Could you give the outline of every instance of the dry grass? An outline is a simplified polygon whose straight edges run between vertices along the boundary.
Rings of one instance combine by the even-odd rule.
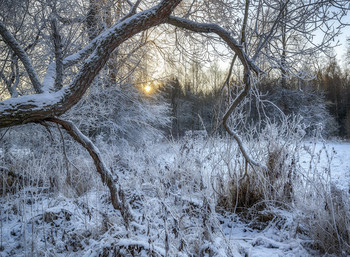
[[[348,256],[350,253],[350,207],[349,194],[340,190],[333,185],[326,187],[320,185],[318,194],[315,196],[306,198],[307,204],[299,207],[299,208],[303,209],[303,216],[299,218],[305,223],[305,229],[304,233],[312,239],[311,247],[322,252],[322,253],[331,254],[339,256]]]

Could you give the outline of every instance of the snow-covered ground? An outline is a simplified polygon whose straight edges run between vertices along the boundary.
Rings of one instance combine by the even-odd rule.
[[[350,190],[350,143],[346,142],[327,142],[324,144],[317,144],[316,149],[317,152],[321,152],[321,158],[320,165],[325,168],[329,168],[331,172],[331,179],[337,186],[339,188],[343,190]]]
[[[200,211],[208,207],[203,206],[203,196],[199,193],[191,196],[187,195],[185,184],[197,177],[181,177],[180,173],[169,179],[168,188],[161,188],[156,175],[138,186],[131,179],[125,178],[125,185],[131,185],[130,193],[126,188],[127,193],[131,195],[134,220],[125,229],[120,213],[113,210],[108,199],[108,192],[104,189],[94,190],[77,197],[68,197],[60,193],[48,192],[46,188],[26,188],[0,198],[1,206],[0,256],[125,256],[134,254],[136,256],[147,256],[151,253],[155,256],[164,256],[168,250],[169,257],[175,252],[181,256],[189,256],[189,247],[196,244],[196,237],[205,233],[202,226],[206,219]],[[203,256],[210,256],[209,248],[215,256],[248,256],[252,257],[295,256],[311,256],[311,251],[306,249],[308,239],[299,236],[296,231],[298,226],[293,222],[295,214],[290,211],[276,209],[285,222],[277,219],[261,229],[231,213],[217,213],[215,217],[211,217],[208,226],[215,227],[206,238],[211,238],[212,242],[206,249],[204,244],[198,246]],[[330,170],[330,179],[342,190],[348,191],[350,183],[350,142],[307,143],[304,152],[300,158],[301,165],[306,172],[312,163],[321,170]],[[198,152],[190,146],[185,149],[175,150],[176,146],[171,147],[163,145],[159,147],[157,161],[144,155],[141,163],[148,164],[142,167],[138,165],[128,167],[141,181],[140,174],[152,174],[155,170],[162,174],[173,168],[186,169],[180,165],[184,158],[193,158]],[[181,195],[172,195],[172,188],[177,179],[183,180]],[[187,168],[209,169],[200,160],[193,160],[194,166]],[[176,159],[173,153],[178,150],[183,152],[182,156]],[[130,157],[130,163],[137,162],[136,157]],[[171,206],[170,198],[175,200],[175,206]],[[214,158],[207,155],[206,160]],[[186,217],[190,212],[193,216]]]

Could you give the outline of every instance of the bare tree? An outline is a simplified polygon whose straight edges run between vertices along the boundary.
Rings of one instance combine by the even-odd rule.
[[[34,122],[53,122],[59,124],[78,142],[88,150],[93,159],[102,179],[110,189],[114,208],[121,209],[121,203],[118,199],[118,190],[111,173],[105,166],[100,153],[90,140],[83,135],[73,123],[56,118],[73,107],[79,101],[106,63],[114,49],[124,42],[138,33],[150,28],[166,22],[181,27],[199,32],[209,33],[213,32],[221,36],[237,54],[248,72],[252,69],[258,72],[258,69],[249,59],[232,36],[219,26],[212,24],[202,24],[179,18],[168,16],[181,1],[174,1],[164,0],[153,7],[139,13],[134,14],[136,7],[132,6],[129,14],[123,18],[99,35],[91,39],[90,43],[74,54],[60,60],[61,54],[56,54],[56,60],[48,66],[45,79],[41,82],[27,53],[8,29],[4,22],[0,20],[0,33],[8,48],[18,56],[26,70],[36,94],[29,95],[5,100],[0,103],[0,128],[4,128]],[[70,83],[58,87],[56,86],[64,81],[61,77],[64,70],[76,64],[81,61],[80,68]],[[58,41],[58,30],[55,21],[52,19],[53,37]],[[58,62],[62,62],[63,69],[57,69]],[[56,52],[59,52],[59,46],[56,46]]]
[[[101,13],[103,6],[97,6],[97,1],[91,0],[89,6],[85,9],[90,15],[86,14],[81,16],[88,17],[88,26],[95,31],[89,31],[89,43],[74,51],[62,49],[65,39],[57,21],[68,24],[83,20],[79,17],[71,20],[59,15],[52,6],[44,6],[43,10],[49,10],[53,15],[50,20],[50,41],[53,42],[54,56],[46,68],[46,73],[40,77],[33,61],[35,57],[28,54],[26,48],[3,17],[0,21],[0,32],[3,42],[2,46],[10,53],[18,58],[26,73],[25,79],[29,79],[33,94],[29,94],[16,98],[16,93],[12,94],[13,98],[7,99],[0,102],[0,128],[5,128],[33,122],[38,123],[53,122],[60,125],[78,142],[88,150],[104,183],[106,183],[110,190],[113,206],[127,212],[127,208],[123,208],[123,202],[119,200],[118,188],[111,173],[106,167],[98,150],[90,140],[82,134],[72,122],[58,118],[78,103],[110,58],[114,50],[142,32],[159,25],[166,24],[197,33],[213,36],[212,40],[223,42],[233,53],[239,61],[243,72],[243,89],[233,101],[224,116],[221,123],[232,136],[236,139],[247,162],[253,165],[260,165],[249,156],[238,134],[230,129],[226,122],[228,118],[250,91],[256,76],[261,74],[261,70],[254,61],[261,63],[261,57],[268,57],[272,63],[277,60],[269,49],[274,38],[279,36],[277,26],[281,21],[281,11],[277,12],[268,26],[253,30],[250,35],[256,38],[256,42],[248,41],[248,25],[258,24],[264,9],[274,7],[267,1],[246,1],[245,16],[242,26],[237,30],[228,31],[224,27],[230,27],[229,23],[222,26],[216,7],[235,14],[238,9],[235,1],[202,1],[161,0],[160,3],[137,1],[133,4],[129,1],[117,1],[118,11],[128,6],[129,10],[122,18],[123,12],[119,11],[115,19],[108,13],[104,20],[107,26],[101,26],[96,21],[97,13]],[[340,4],[346,1],[325,1],[315,0],[306,5],[302,2],[287,10],[294,13],[295,18],[285,23],[288,29],[301,29],[303,25],[311,26],[321,21],[324,8],[330,5]],[[9,81],[9,76],[1,76],[10,91],[15,87]],[[307,15],[316,10],[317,21],[308,20]],[[251,5],[256,7],[257,15],[250,11]],[[2,69],[3,74],[14,70],[6,68]],[[302,12],[302,16],[296,14],[301,10],[309,10]],[[234,8],[226,10],[230,5]],[[179,16],[171,16],[172,12]],[[240,30],[240,34],[236,40],[237,34]],[[311,29],[303,32],[310,33]],[[300,22],[304,20],[310,23]],[[144,11],[137,12],[140,9]]]

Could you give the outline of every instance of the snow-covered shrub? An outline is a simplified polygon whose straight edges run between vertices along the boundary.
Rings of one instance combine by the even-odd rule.
[[[307,201],[313,208],[306,208],[304,219],[307,229],[306,234],[313,240],[312,247],[324,253],[331,254],[337,254],[342,256],[346,256],[350,254],[350,208],[349,193],[341,191],[334,185],[330,184],[328,189],[323,187],[326,185],[321,185],[320,190],[316,193],[318,197],[314,197],[310,199],[306,199]]]
[[[310,156],[310,161],[307,169],[303,172],[305,176],[304,182],[300,187],[295,201],[296,207],[300,210],[299,217],[301,234],[306,235],[312,240],[310,246],[314,249],[323,253],[339,256],[348,256],[350,252],[350,195],[348,190],[341,189],[333,182],[331,177],[332,171],[331,165],[335,152],[328,152],[326,148],[322,147],[319,151],[315,151],[315,143],[303,153]],[[327,160],[327,167],[320,167],[321,159]]]
[[[56,166],[62,159],[60,161],[56,162],[54,154],[51,158],[45,154],[48,145],[52,145],[48,133],[39,125],[26,125],[28,126],[15,127],[8,130],[2,130],[3,135],[1,139],[1,144],[4,154],[2,160],[2,166],[6,167],[7,172],[1,172],[1,178],[2,182],[7,181],[8,183],[3,183],[2,186],[3,194],[10,193],[15,193],[27,186],[40,187],[46,187],[50,186],[50,181],[53,181],[53,173],[47,171]],[[49,165],[45,168],[40,165]],[[47,157],[46,159],[43,155]]]
[[[245,212],[256,203],[262,201],[264,198],[264,190],[259,186],[260,182],[258,174],[247,169],[247,173],[245,173],[247,167],[244,160],[240,155],[239,149],[235,146],[235,142],[229,139],[228,140],[227,144],[232,146],[227,148],[227,152],[222,152],[223,163],[227,164],[216,176],[217,180],[215,184],[215,190],[218,194],[217,199],[217,206],[221,209],[233,212],[238,212],[240,213]]]
[[[7,168],[8,172],[1,173],[1,180],[9,182],[8,185],[4,184],[2,189],[6,191],[17,192],[18,190],[28,186],[45,190],[60,192],[70,196],[81,195],[91,188],[100,184],[99,179],[96,175],[94,170],[94,166],[88,153],[83,148],[57,127],[47,124],[46,129],[43,125],[35,124],[30,124],[24,126],[16,127],[9,129],[1,140],[1,145],[4,149],[4,154],[2,166]]]
[[[298,236],[310,242],[306,246],[316,250],[316,254],[324,253],[345,256],[350,254],[350,207],[349,192],[339,189],[331,180],[331,164],[334,153],[328,153],[323,147],[318,153],[313,145],[309,146],[304,137],[306,133],[301,118],[297,117],[285,118],[282,124],[265,124],[263,131],[250,140],[245,141],[249,148],[249,154],[265,165],[267,169],[253,168],[247,167],[239,151],[228,140],[226,152],[221,153],[222,162],[225,167],[216,181],[217,207],[222,210],[237,213],[241,216],[245,217],[252,227],[260,229],[268,225],[282,227],[289,230],[291,235]],[[326,169],[320,165],[321,159],[329,161]],[[318,133],[313,139],[315,144],[321,140]],[[291,213],[291,217],[287,218],[286,212]],[[305,164],[305,159],[311,160]],[[248,175],[244,175],[246,169]]]
[[[327,108],[327,104],[324,96],[321,94],[312,90],[295,90],[280,88],[277,87],[272,89],[272,91],[263,99],[270,101],[276,105],[279,109],[275,108],[274,106],[268,107],[266,112],[271,120],[275,119],[279,120],[281,115],[281,110],[284,115],[290,116],[292,115],[301,117],[305,126],[305,130],[308,136],[313,136],[316,130],[320,130],[323,136],[330,136],[334,135],[337,129],[335,118],[331,116],[330,112]]]
[[[305,128],[306,136],[313,137],[316,131],[320,132],[322,136],[327,137],[335,136],[338,132],[339,125],[330,111],[331,104],[326,99],[325,95],[309,86],[305,87],[303,90],[299,89],[289,89],[283,88],[271,82],[267,82],[266,84],[263,83],[258,86],[259,89],[255,89],[253,99],[248,103],[246,108],[250,110],[250,118],[260,127],[260,122],[265,121],[283,122],[284,116],[297,116],[301,118]]]
[[[297,172],[297,164],[299,151],[301,148],[301,142],[305,133],[299,119],[295,118],[285,119],[282,126],[275,124],[266,124],[264,130],[249,142],[250,155],[255,157],[267,168],[256,167],[252,167],[245,162],[238,149],[233,154],[231,148],[227,148],[231,153],[223,155],[224,162],[228,166],[219,179],[217,191],[219,192],[218,202],[218,206],[224,209],[248,215],[250,219],[256,219],[261,222],[271,221],[275,216],[271,211],[276,207],[288,208],[294,198],[294,187],[298,177]]]
[[[152,96],[146,95],[133,85],[129,84],[118,84],[106,86],[100,83],[96,83],[88,92],[81,102],[68,114],[68,118],[74,120],[83,133],[87,135],[95,141],[99,140],[108,143],[117,143],[126,142],[130,145],[141,145],[161,138],[162,134],[162,129],[166,128],[170,123],[169,108],[167,104],[162,101],[161,96],[156,94]]]
[[[120,240],[108,240],[100,249],[99,254],[107,253],[125,256],[139,255],[152,256],[204,256],[208,254],[215,256],[233,256],[234,247],[230,246],[220,232],[216,217],[214,199],[212,199],[207,178],[209,174],[205,175],[205,171],[208,160],[208,155],[206,142],[199,138],[186,137],[183,141],[158,144],[146,145],[141,148],[114,149],[114,155],[119,158],[113,161],[112,150],[100,149],[107,154],[106,159],[113,162],[114,172],[118,177],[118,183],[124,190],[126,199],[132,210],[132,219],[128,228],[121,226],[119,221],[112,224],[105,236]],[[108,165],[112,164],[108,161]]]

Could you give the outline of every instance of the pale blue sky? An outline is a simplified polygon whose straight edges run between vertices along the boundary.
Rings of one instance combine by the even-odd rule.
[[[350,37],[350,11],[347,16],[344,18],[343,22],[349,24],[347,27],[343,28],[342,34],[337,38],[337,39],[341,45],[335,48],[335,52],[337,55],[338,60],[339,60],[343,63],[345,59],[345,57],[347,46],[348,45],[346,41],[346,39]]]

